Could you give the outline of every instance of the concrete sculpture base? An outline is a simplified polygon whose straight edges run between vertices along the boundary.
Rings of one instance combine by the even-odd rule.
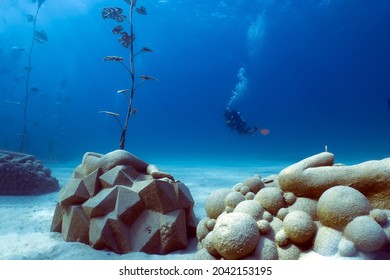
[[[187,247],[188,237],[195,236],[196,222],[193,210],[194,202],[188,188],[181,181],[175,181],[171,175],[160,171],[153,165],[147,164],[133,155],[123,150],[116,150],[105,155],[94,153],[86,153],[80,166],[76,168],[70,181],[61,191],[53,219],[51,231],[61,232],[65,241],[80,242],[91,245],[94,249],[105,249],[121,254],[138,251],[153,254],[164,254]]]

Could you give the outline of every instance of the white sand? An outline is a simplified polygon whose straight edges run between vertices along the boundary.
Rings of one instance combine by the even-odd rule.
[[[56,192],[50,194],[35,196],[0,196],[0,260],[13,260],[36,259],[40,260],[51,259],[63,260],[84,259],[135,259],[139,260],[146,259],[193,259],[196,252],[197,242],[195,238],[191,240],[187,249],[178,251],[167,255],[150,255],[137,252],[119,255],[112,252],[95,250],[85,244],[74,242],[65,242],[59,233],[49,232],[55,207],[60,193]],[[283,165],[257,164],[242,166],[201,166],[165,165],[158,164],[160,169],[172,173],[176,180],[181,180],[190,190],[195,202],[194,210],[196,217],[200,219],[206,216],[204,208],[207,197],[213,190],[221,188],[230,188],[235,184],[249,177],[259,173],[262,177],[277,173],[289,164]],[[71,163],[66,165],[58,165],[50,166],[53,176],[59,180],[61,188],[70,179],[72,172],[78,163]]]

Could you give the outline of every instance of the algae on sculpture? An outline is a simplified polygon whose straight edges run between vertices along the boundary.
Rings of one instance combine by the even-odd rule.
[[[81,164],[76,168],[70,181],[61,191],[53,219],[51,231],[60,232],[65,241],[86,243],[96,249],[105,249],[121,254],[140,251],[151,254],[164,254],[187,247],[188,238],[195,235],[196,223],[193,211],[194,202],[188,188],[181,182],[176,180],[169,174],[158,170],[156,166],[146,163],[133,155],[123,150],[117,150],[104,155],[96,153],[85,153]]]
[[[333,165],[334,156],[326,152],[312,156],[282,170],[278,176],[272,176],[262,179],[257,175],[235,185],[232,190],[223,189],[212,192],[206,202],[207,216],[200,221],[197,227],[197,237],[199,241],[198,259],[301,259],[312,256],[319,256],[343,259],[390,259],[390,197],[385,195],[390,189],[389,160],[371,161],[352,166]]]

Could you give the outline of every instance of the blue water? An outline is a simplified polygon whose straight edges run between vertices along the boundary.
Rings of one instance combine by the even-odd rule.
[[[288,1],[268,0],[215,1],[197,0],[138,0],[138,5],[147,7],[148,16],[134,14],[135,44],[136,49],[146,46],[153,49],[154,53],[143,53],[136,57],[136,75],[144,74],[157,77],[160,81],[146,81],[135,95],[134,107],[139,111],[130,121],[126,149],[148,161],[226,161],[238,163],[253,160],[288,160],[298,159],[323,151],[325,145],[340,159],[354,158],[358,161],[388,157],[390,152],[390,110],[388,100],[390,96],[390,1],[386,0],[301,0]],[[103,0],[46,0],[37,17],[37,30],[44,30],[48,35],[48,43],[35,43],[32,55],[33,72],[29,83],[40,91],[30,94],[28,106],[28,124],[24,152],[35,154],[41,158],[58,162],[79,159],[85,151],[106,152],[119,148],[120,128],[112,117],[97,112],[105,109],[126,116],[127,100],[115,91],[130,87],[128,73],[118,63],[103,61],[106,55],[124,56],[128,62],[128,50],[119,44],[111,30],[117,23],[110,19],[103,20],[101,14],[102,8],[111,6],[128,7],[125,1]],[[32,36],[32,24],[26,20],[26,15],[34,13],[38,4],[29,0],[2,0],[0,6],[0,149],[18,150],[23,123],[21,107],[13,102],[24,102],[26,55],[15,59],[13,47],[29,49]],[[259,133],[252,136],[239,135],[225,126],[223,113],[240,81],[237,75],[241,68],[245,69],[246,86],[242,88],[232,106],[241,113],[249,125],[270,129],[270,134],[265,136]]]

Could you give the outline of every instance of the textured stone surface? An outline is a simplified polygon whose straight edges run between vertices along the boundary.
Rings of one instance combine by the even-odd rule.
[[[130,188],[125,186],[117,186],[118,190],[117,198],[115,206],[115,213],[119,220],[120,220],[129,226],[141,214],[144,209],[146,209],[144,204],[141,199],[138,193],[134,191]]]
[[[207,217],[200,220],[197,226],[196,232],[196,236],[199,242],[202,242],[204,238],[205,238],[210,231],[208,227],[207,228],[207,224],[210,219]]]
[[[216,258],[209,253],[206,248],[201,248],[203,249],[198,250],[196,254],[195,259],[200,260],[216,260]]]
[[[289,211],[299,210],[304,211],[311,215],[311,216],[313,219],[314,220],[318,220],[317,213],[317,205],[318,201],[310,198],[302,197],[297,197],[294,203],[288,207]]]
[[[178,199],[178,195],[173,185],[165,181],[151,179],[149,180],[136,183],[138,184],[133,185],[132,189],[138,193],[146,208],[158,212],[165,214],[174,210],[177,209]]]
[[[168,178],[173,180],[173,177],[169,173],[161,172],[155,165],[149,164],[140,159],[134,155],[124,150],[117,150],[104,154],[91,152],[87,152],[83,157],[81,165],[77,169],[76,167],[77,174],[83,174],[84,176],[88,175],[100,167],[104,173],[110,170],[119,165],[130,166],[140,173],[145,174],[151,175],[155,179]]]
[[[322,224],[335,229],[341,229],[356,217],[362,215],[366,215],[370,213],[371,207],[367,198],[357,190],[347,186],[336,186],[325,191],[318,201],[317,210],[317,216]]]
[[[379,161],[372,161],[359,165],[354,169],[344,169],[339,165],[333,165],[333,155],[329,153],[321,153],[297,163],[283,170],[279,176],[271,175],[261,180],[264,186],[251,188],[253,182],[259,183],[260,176],[256,175],[234,185],[228,193],[225,189],[214,191],[209,197],[206,212],[211,213],[213,220],[209,216],[201,220],[197,228],[197,236],[199,243],[197,259],[243,259],[247,260],[268,259],[290,260],[319,258],[354,259],[390,259],[390,209],[386,208],[390,203],[390,196],[385,196],[389,184],[387,180],[387,160]],[[339,178],[352,178],[352,185],[339,186]],[[320,167],[338,168],[335,174],[338,179],[332,178],[333,173]],[[256,234],[247,223],[248,219],[257,224]],[[366,190],[359,182],[369,182],[366,180],[375,180]],[[323,185],[322,182],[333,182],[329,185]],[[225,201],[223,210],[221,200]],[[353,174],[358,170],[360,175]],[[244,214],[242,218],[236,214]],[[381,209],[378,205],[386,207]],[[341,170],[345,172],[343,177]]]
[[[43,166],[42,162],[38,160],[32,155],[10,151],[0,150],[0,195],[34,195],[47,193],[57,191],[59,188],[58,181],[51,176],[51,172],[49,168]]]
[[[60,203],[62,206],[73,205],[81,204],[82,203],[89,199],[90,197],[89,193],[85,186],[83,181],[80,179],[72,178],[68,183],[66,188],[62,188],[60,192]]]
[[[216,219],[225,209],[225,205],[224,201],[226,197],[231,191],[230,189],[219,189],[217,190],[212,192],[208,197],[206,201],[206,204],[205,209],[208,217]]]
[[[338,247],[340,242],[342,238],[342,232],[336,230],[329,227],[323,226],[321,226],[318,230],[315,238],[313,247],[314,251],[324,256],[331,256],[335,255],[338,251]]]
[[[142,173],[146,173],[146,171],[148,164],[127,151],[123,150],[117,150],[104,154],[91,152],[87,152],[83,157],[81,165],[86,175],[87,175],[99,168],[101,168],[104,173],[120,165],[128,166],[132,166],[136,170]]]
[[[370,252],[375,251],[379,249],[384,245],[387,240],[385,233],[381,227],[372,217],[368,216],[359,216],[353,220],[345,227],[344,232],[344,236],[349,240],[353,242],[358,249],[364,252]]]
[[[214,246],[220,255],[227,259],[240,259],[250,254],[255,248],[260,238],[260,236],[256,221],[252,217],[247,214],[235,212],[223,216],[218,219],[213,232]]]
[[[253,177],[248,178],[242,182],[243,185],[249,187],[249,189],[252,193],[257,194],[260,189],[264,188],[265,185],[264,184],[262,180],[261,181],[261,176],[257,175],[251,176]]]
[[[262,237],[259,242],[258,242],[256,247],[252,253],[251,252],[251,256],[258,260],[276,260],[279,258],[276,243],[271,240],[268,238]]]
[[[233,212],[236,212],[245,213],[251,216],[255,221],[261,220],[264,212],[264,210],[260,204],[256,201],[252,200],[247,200],[240,202],[235,208]]]
[[[97,169],[88,175],[84,177],[85,176],[81,176],[83,182],[88,192],[90,197],[92,197],[99,193],[102,188],[102,186],[100,183],[99,177],[103,174],[103,172],[101,168],[99,168]]]
[[[88,244],[89,242],[88,234],[89,230],[89,220],[86,216],[81,207],[82,206],[68,206],[64,208],[64,212],[62,222],[62,236],[65,241],[78,242],[84,243]]]
[[[373,209],[370,213],[370,215],[376,222],[382,226],[385,226],[388,222],[388,216],[384,210],[378,209]]]
[[[119,165],[107,171],[99,177],[100,183],[103,189],[104,188],[111,188],[115,186],[116,185],[121,185],[132,186],[133,182],[134,182],[138,175],[138,173],[130,166]]]
[[[158,170],[156,166],[147,164],[129,153],[124,151],[116,151],[105,155],[94,153],[87,153],[83,158],[82,164],[76,168],[70,181],[61,191],[59,201],[54,214],[51,230],[61,232],[64,240],[82,242],[90,245],[96,249],[110,250],[120,254],[136,251],[140,251],[151,254],[164,254],[187,247],[189,237],[195,236],[197,222],[193,210],[194,202],[188,188],[181,181],[174,181],[172,176]]]
[[[106,249],[122,254],[131,251],[130,243],[130,239],[128,227],[122,222],[115,217],[116,216],[111,213],[105,217],[92,218],[90,222],[89,233],[89,240],[93,248],[98,249]]]
[[[310,241],[316,231],[316,227],[313,220],[309,214],[303,211],[297,210],[291,212],[287,214],[283,221],[283,227],[289,239],[293,242],[297,244],[304,243]]]
[[[225,205],[225,207],[229,207],[229,210],[230,208],[232,212],[234,209],[240,202],[245,201],[245,198],[243,194],[239,191],[240,192],[231,192],[226,196],[224,201]]]
[[[221,257],[221,256],[218,251],[215,247],[214,242],[214,232],[212,231],[210,231],[202,241],[202,245],[208,252],[210,254],[215,257]]]
[[[114,188],[106,189],[101,190],[97,195],[84,202],[82,205],[83,210],[89,219],[90,218],[97,217],[106,215],[115,209],[118,191],[118,187],[116,185]]]
[[[61,232],[62,230],[62,221],[64,213],[64,210],[60,203],[57,202],[52,222],[51,229],[52,232]]]
[[[340,256],[345,257],[351,257],[357,254],[357,250],[355,244],[351,241],[344,238],[342,238],[339,243],[338,246],[338,252]]]
[[[277,247],[278,255],[280,260],[298,260],[302,253],[302,250],[294,244],[289,244],[288,246],[282,247]]]
[[[282,170],[279,175],[279,183],[282,190],[292,192],[298,196],[303,196],[318,199],[324,191],[332,187],[339,185],[350,186],[358,190],[366,196],[374,208],[383,208],[390,209],[390,174],[388,171],[390,168],[390,158],[379,160],[373,160],[350,166],[338,165],[334,165],[334,155],[328,152],[324,152],[305,159]]]
[[[268,187],[261,189],[256,195],[254,199],[260,203],[263,208],[269,212],[274,215],[276,215],[280,208],[286,207],[287,205],[285,201],[283,196],[283,192],[278,188]]]

